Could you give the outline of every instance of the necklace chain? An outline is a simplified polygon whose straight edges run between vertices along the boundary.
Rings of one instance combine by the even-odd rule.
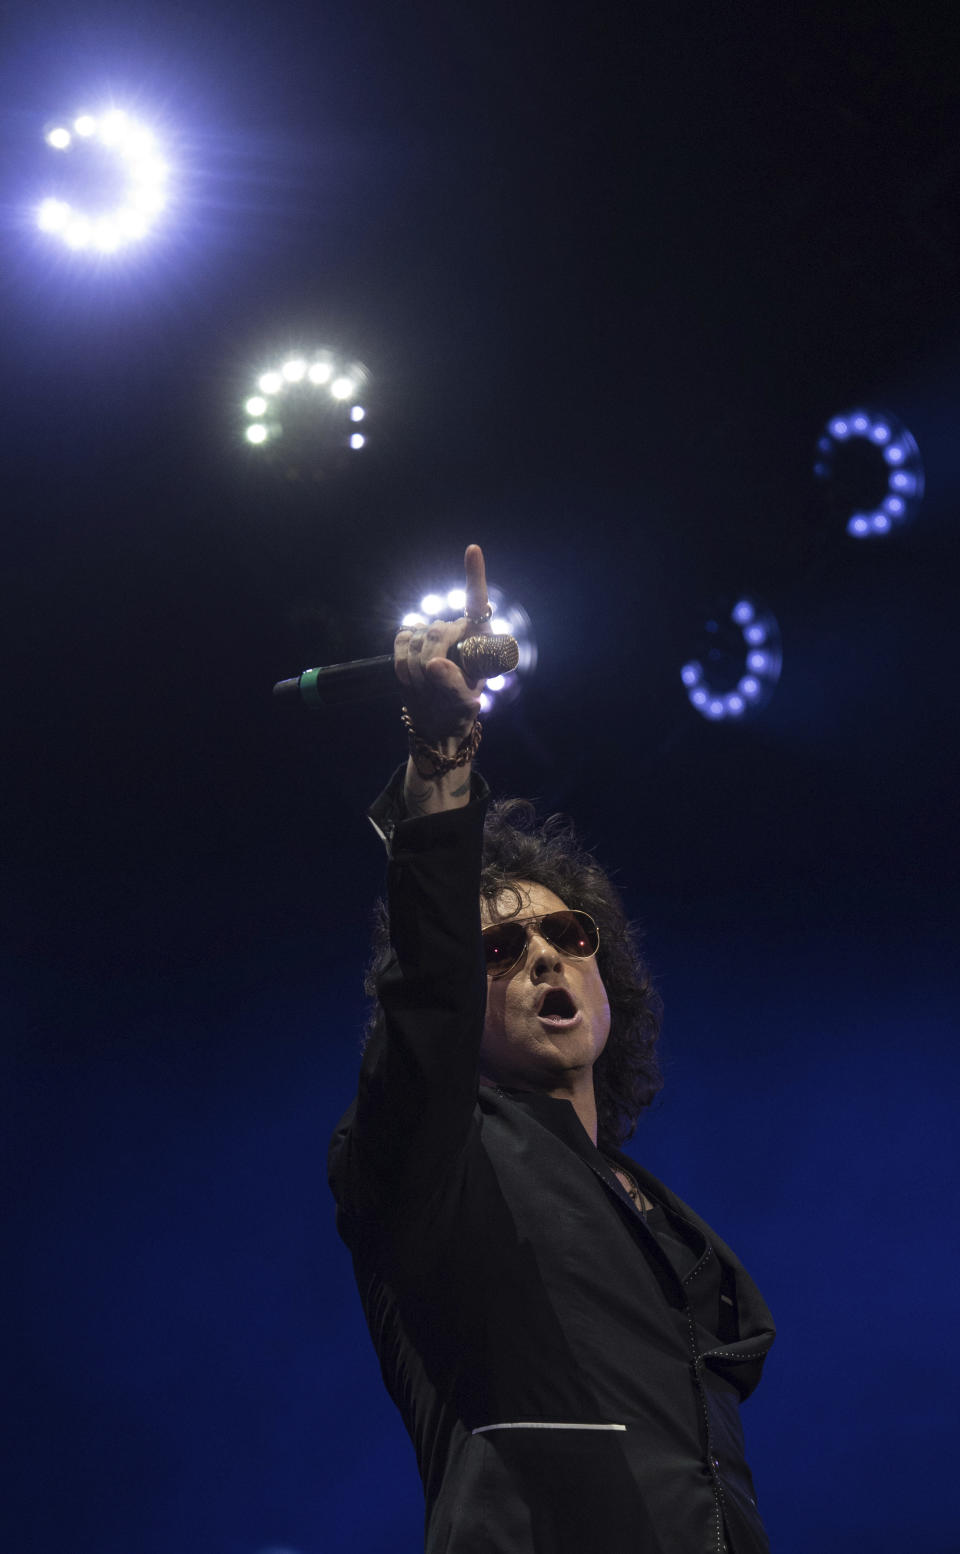
[[[625,1177],[627,1181],[626,1191],[643,1218],[647,1217],[644,1197],[634,1176],[624,1167],[614,1162],[607,1160],[608,1164],[615,1175]]]

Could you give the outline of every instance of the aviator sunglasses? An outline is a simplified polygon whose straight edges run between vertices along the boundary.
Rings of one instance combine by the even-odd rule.
[[[588,958],[596,955],[599,945],[599,930],[593,918],[585,912],[571,908],[550,912],[542,916],[508,920],[491,925],[482,931],[487,973],[494,977],[502,976],[514,968],[525,956],[528,940],[527,929],[538,931],[556,949],[566,956]]]

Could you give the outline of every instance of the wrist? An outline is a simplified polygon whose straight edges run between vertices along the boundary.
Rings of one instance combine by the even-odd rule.
[[[425,781],[438,781],[471,765],[479,746],[482,734],[482,726],[477,716],[460,721],[460,726],[453,731],[432,737],[416,726],[408,708],[403,707],[401,718],[407,733],[410,760],[418,776]]]

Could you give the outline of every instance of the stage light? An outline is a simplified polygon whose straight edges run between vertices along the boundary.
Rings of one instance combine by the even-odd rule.
[[[847,533],[856,538],[889,533],[916,515],[922,500],[924,488],[923,464],[916,440],[900,420],[889,412],[862,407],[831,417],[818,440],[814,474],[829,487],[831,505],[843,513]]]
[[[680,667],[680,678],[690,703],[702,715],[714,723],[729,718],[743,720],[767,704],[778,683],[782,662],[779,626],[771,611],[755,597],[741,596],[735,603],[723,602],[701,627],[695,653]]]
[[[105,253],[113,252],[120,245],[122,234],[117,224],[107,219],[102,219],[95,224],[93,232],[93,241],[98,250]]]
[[[42,203],[38,212],[38,224],[42,230],[51,231],[60,231],[67,223],[71,214],[70,206],[62,201],[50,198]]]
[[[66,224],[62,229],[64,239],[71,248],[77,250],[83,249],[89,244],[91,236],[91,223],[83,217],[75,217]]]
[[[268,440],[268,432],[266,426],[261,423],[255,422],[247,427],[245,435],[247,439],[251,444],[258,445],[262,444]]]
[[[501,590],[492,585],[488,589],[488,598],[496,613],[490,623],[493,634],[513,636],[517,643],[519,655],[516,669],[486,680],[482,710],[488,712],[515,699],[521,693],[523,678],[534,671],[537,660],[537,652],[529,616],[519,603],[507,600]],[[419,610],[409,611],[401,616],[401,625],[406,628],[424,624],[433,619],[453,620],[462,615],[467,600],[463,587],[451,587],[442,591],[438,590],[427,593],[421,598]]]
[[[121,110],[112,110],[99,122],[99,135],[105,145],[114,146],[128,133],[128,124],[127,115]]]
[[[151,132],[133,123],[123,109],[111,109],[99,116],[81,112],[73,122],[73,134],[60,124],[45,134],[46,145],[62,153],[74,149],[69,166],[78,154],[89,155],[88,151],[79,152],[83,142],[122,158],[120,165],[128,184],[126,195],[113,209],[79,211],[61,197],[42,200],[37,213],[37,226],[43,231],[60,237],[73,251],[89,248],[99,254],[113,254],[145,237],[156,217],[165,209],[168,202],[165,185],[168,174],[167,162],[151,153],[154,142]],[[51,213],[67,209],[73,219],[51,218]]]
[[[256,393],[242,402],[247,416],[263,416],[260,399],[269,399],[271,416],[269,443],[284,433],[283,458],[295,475],[304,468],[318,474],[337,451],[357,452],[369,443],[367,432],[351,431],[351,425],[368,419],[366,407],[346,403],[368,379],[365,369],[356,363],[346,371],[327,350],[311,352],[293,351],[273,367],[259,373],[255,380]],[[317,395],[314,391],[317,386],[329,386],[329,394]]]
[[[128,208],[122,208],[117,214],[117,224],[126,235],[132,238],[139,238],[145,236],[148,229],[148,223],[144,213]]]

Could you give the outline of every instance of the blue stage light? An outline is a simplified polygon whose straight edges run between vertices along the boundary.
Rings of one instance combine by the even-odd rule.
[[[727,601],[716,609],[701,627],[695,653],[681,666],[680,677],[691,705],[708,720],[718,722],[729,718],[744,720],[769,702],[779,680],[782,664],[781,638],[778,624],[772,612],[754,596],[740,596],[732,606]]]
[[[857,539],[890,532],[916,515],[922,500],[924,488],[923,464],[916,440],[893,413],[862,407],[832,417],[817,440],[814,473],[817,479],[829,487],[832,503],[845,509],[846,532]]]

